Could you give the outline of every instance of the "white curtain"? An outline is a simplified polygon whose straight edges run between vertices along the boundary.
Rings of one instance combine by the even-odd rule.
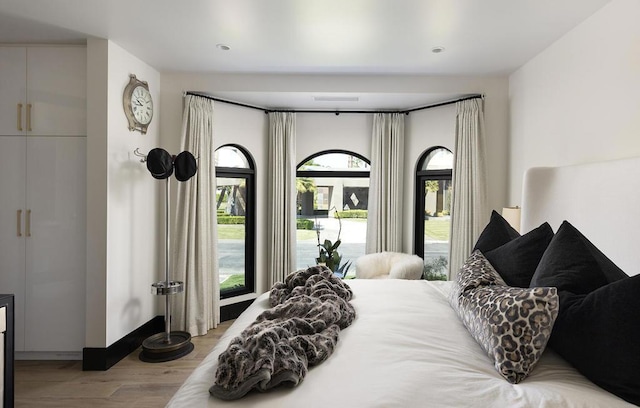
[[[368,205],[368,212],[366,246],[365,253],[372,253],[385,251],[402,252],[403,186],[404,144],[404,127],[405,115],[401,113],[375,113],[373,120],[370,181]]]
[[[295,256],[296,240],[296,158],[295,113],[287,112],[270,112],[269,117],[269,193],[268,231],[269,237],[268,281],[270,286],[277,282],[284,281],[285,276],[295,270],[296,262]]]
[[[189,151],[197,158],[198,170],[192,178],[184,182],[178,182],[175,227],[173,251],[173,271],[177,279],[184,282],[184,294],[175,295],[174,325],[188,331],[192,336],[205,335],[209,329],[217,327],[220,320],[219,303],[219,275],[216,251],[217,235],[215,204],[216,179],[213,152],[213,124],[214,102],[205,98],[186,94],[184,103],[182,130],[181,151]]]
[[[477,238],[486,224],[488,217],[486,205],[486,176],[484,146],[484,123],[483,100],[478,98],[457,102],[457,112],[453,175],[452,220],[450,254],[450,279],[455,279],[459,269],[470,254]]]

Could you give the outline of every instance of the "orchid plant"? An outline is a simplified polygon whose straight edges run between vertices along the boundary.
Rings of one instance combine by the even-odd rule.
[[[317,265],[326,265],[337,277],[344,278],[351,264],[351,261],[342,264],[342,255],[337,250],[341,243],[340,237],[342,225],[338,212],[336,210],[335,215],[338,220],[339,225],[339,229],[336,241],[333,242],[326,238],[323,243],[321,243],[320,230],[317,226],[317,219],[316,222],[316,230],[319,254],[318,258],[316,258]]]

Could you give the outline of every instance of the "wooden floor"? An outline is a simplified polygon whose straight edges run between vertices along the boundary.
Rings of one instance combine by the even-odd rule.
[[[148,408],[164,407],[188,376],[210,351],[233,321],[228,321],[221,324],[205,336],[193,337],[192,342],[196,348],[190,354],[177,360],[163,363],[145,363],[139,360],[140,348],[106,371],[82,371],[82,361],[15,361],[15,408],[50,407],[81,408],[124,407]]]

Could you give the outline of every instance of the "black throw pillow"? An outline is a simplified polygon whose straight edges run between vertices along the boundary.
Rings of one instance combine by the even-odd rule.
[[[588,294],[579,295],[564,291],[559,292],[560,310],[548,345],[553,349],[586,377],[602,388],[636,405],[640,404],[640,275],[607,284]]]
[[[553,231],[550,225],[546,222],[535,229],[521,236],[510,241],[503,245],[484,254],[486,258],[503,279],[509,286],[525,288],[530,286],[531,279],[534,274],[543,255],[553,237]]]
[[[521,235],[497,212],[493,210],[489,222],[480,235],[472,251],[479,250],[483,253],[485,253],[505,244]]]
[[[581,233],[572,225],[565,220],[559,228],[548,247],[541,260],[530,283],[530,287],[546,286],[557,287],[559,291],[567,291],[577,294],[587,294],[611,282],[629,277],[599,250]]]

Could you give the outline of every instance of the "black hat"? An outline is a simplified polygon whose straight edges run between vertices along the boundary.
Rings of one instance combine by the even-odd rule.
[[[172,156],[165,150],[161,148],[154,148],[148,153],[146,162],[147,168],[150,172],[153,177],[157,179],[165,179],[171,176],[173,172],[173,165]]]
[[[196,173],[197,169],[196,159],[189,151],[184,151],[179,153],[174,160],[175,170],[175,176],[177,180],[182,181],[186,181],[192,177]]]

